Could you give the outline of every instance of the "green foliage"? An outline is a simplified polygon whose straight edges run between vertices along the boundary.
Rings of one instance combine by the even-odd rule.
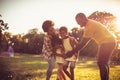
[[[2,44],[2,39],[3,41],[2,36],[2,31],[3,31],[9,28],[8,25],[8,23],[5,23],[4,20],[0,19],[0,53],[1,55],[3,45]],[[1,13],[0,16],[1,17],[2,17]]]
[[[115,50],[112,55],[111,59],[114,63],[115,64],[120,64],[120,50],[119,49],[115,49]]]
[[[25,35],[21,34],[12,35],[11,33],[7,32],[6,31],[3,35],[3,43],[2,41],[3,48],[1,48],[5,51],[7,51],[8,45],[8,43],[12,43],[13,47],[15,52],[26,53],[36,54],[40,54],[42,50],[43,42],[44,34],[43,33],[39,33],[38,30],[39,29],[34,28],[36,29],[32,29],[26,34]]]
[[[26,42],[26,46],[27,46],[25,50],[25,52],[30,53],[37,53],[38,54],[39,53],[40,54],[42,50],[43,43],[44,35],[43,33],[39,34],[34,32],[31,32],[23,36],[23,40],[27,40],[25,39],[29,40]]]
[[[81,41],[83,34],[83,29],[74,28],[70,31],[73,31],[70,33],[70,37],[71,36],[75,37],[78,42]]]

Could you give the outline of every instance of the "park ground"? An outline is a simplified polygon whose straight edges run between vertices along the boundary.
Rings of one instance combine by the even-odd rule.
[[[5,80],[9,79],[14,80],[45,80],[46,75],[45,74],[45,73],[47,69],[47,63],[41,55],[35,55],[19,53],[15,53],[15,56],[14,57],[4,56],[0,56],[0,79]],[[75,73],[75,80],[100,80],[99,71],[99,69],[96,62],[96,59],[87,58],[83,57],[85,58],[79,58],[79,59],[76,64]],[[110,80],[120,80],[120,65],[118,64],[112,63],[111,61],[110,68]],[[51,77],[51,80],[56,80],[57,68],[57,64],[55,64],[55,69],[54,67],[53,73]],[[67,80],[71,80],[67,77],[66,75]]]

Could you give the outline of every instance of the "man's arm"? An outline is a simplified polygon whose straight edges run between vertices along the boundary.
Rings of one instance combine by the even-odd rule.
[[[72,55],[80,50],[86,46],[90,39],[91,38],[87,38],[83,37],[82,39],[77,45],[74,49],[66,54],[66,57],[71,57]]]

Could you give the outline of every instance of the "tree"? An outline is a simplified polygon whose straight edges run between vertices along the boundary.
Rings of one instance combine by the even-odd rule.
[[[5,52],[6,51],[8,47],[9,46],[7,45],[12,43],[11,38],[12,38],[12,34],[9,32],[4,32],[2,35],[2,48]]]
[[[27,42],[26,43],[26,51],[25,52],[33,54],[34,52],[34,54],[37,53],[35,54],[39,53],[40,54],[42,50],[43,42],[44,34],[39,32],[37,28],[35,28],[30,30],[29,30],[27,34],[22,37],[23,41]]]
[[[1,54],[2,44],[2,31],[3,31],[9,28],[8,25],[8,23],[4,23],[4,22],[1,18],[0,20],[0,52]],[[1,13],[0,16],[1,17],[2,17]]]
[[[22,52],[22,48],[21,50],[23,40],[22,39],[22,35],[20,34],[15,34],[17,35],[13,35],[11,39],[11,41],[14,45],[13,46],[15,52]]]
[[[75,27],[70,31],[73,31],[69,34],[74,37],[75,37],[77,41],[81,41],[81,39],[83,35],[83,29],[79,28],[81,29]]]

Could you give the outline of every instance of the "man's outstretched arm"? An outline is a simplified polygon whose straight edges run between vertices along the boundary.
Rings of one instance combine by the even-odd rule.
[[[66,54],[66,58],[69,57],[73,56],[72,55],[80,50],[86,46],[90,39],[91,38],[87,38],[83,37],[82,39],[73,50],[67,53]]]

